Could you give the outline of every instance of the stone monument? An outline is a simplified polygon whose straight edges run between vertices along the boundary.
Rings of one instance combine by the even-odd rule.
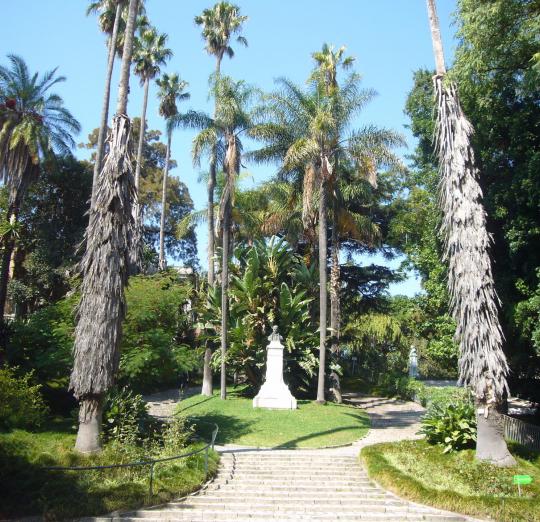
[[[272,409],[297,409],[297,402],[289,390],[283,379],[283,353],[284,347],[281,342],[282,338],[278,332],[277,326],[273,326],[272,334],[267,338],[270,342],[267,348],[267,360],[265,381],[258,394],[253,400],[253,408],[258,407]]]
[[[418,358],[416,349],[414,345],[411,348],[409,355],[409,377],[412,378],[418,378],[419,374],[418,369]]]

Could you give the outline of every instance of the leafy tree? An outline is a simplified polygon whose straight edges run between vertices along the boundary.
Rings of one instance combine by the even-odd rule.
[[[10,263],[17,233],[17,219],[24,196],[28,188],[37,178],[41,161],[56,152],[62,154],[70,154],[70,149],[74,145],[72,134],[80,132],[80,125],[66,108],[60,96],[50,92],[51,88],[66,79],[62,76],[56,76],[57,68],[40,76],[37,72],[32,75],[23,59],[15,55],[8,55],[10,67],[0,66],[0,179],[8,189],[8,209],[0,232],[2,237],[2,266],[0,276],[0,327],[3,320],[7,291]]]

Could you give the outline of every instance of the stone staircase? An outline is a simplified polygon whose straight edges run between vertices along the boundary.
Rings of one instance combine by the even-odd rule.
[[[465,522],[468,518],[406,502],[380,488],[370,481],[355,456],[335,454],[313,450],[266,451],[262,450],[234,450],[223,453],[218,474],[213,482],[205,489],[184,499],[163,505],[118,515],[93,519],[100,522],[113,521],[125,522],[130,521],[152,522],[175,521],[218,521],[222,522],[243,520],[252,522],[272,520],[291,521],[301,520],[380,521],[410,521]]]

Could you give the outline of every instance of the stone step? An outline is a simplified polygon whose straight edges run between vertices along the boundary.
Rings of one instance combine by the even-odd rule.
[[[328,474],[336,475],[353,472],[360,472],[365,473],[359,465],[355,466],[331,466],[333,467],[316,465],[310,466],[290,466],[266,464],[259,465],[238,463],[233,465],[222,466],[218,469],[230,469],[251,471],[255,471],[259,470],[263,471],[288,472],[292,471],[299,472],[324,472]]]
[[[93,520],[97,522],[157,522],[181,520],[186,520],[192,522],[215,522],[240,521],[259,522],[270,520],[292,521],[299,520],[339,520],[343,522],[398,522],[402,521],[413,522],[466,522],[464,517],[432,513],[410,513],[405,511],[390,513],[375,513],[365,512],[352,515],[327,511],[328,512],[307,513],[303,512],[277,513],[256,512],[233,514],[215,510],[203,510],[195,512],[181,511],[172,515],[167,513],[162,516],[162,511],[151,510],[143,512],[145,516],[138,514],[127,514],[121,517],[108,518],[102,517]]]
[[[248,489],[254,493],[258,491],[270,491],[274,492],[287,491],[302,493],[334,492],[339,493],[343,492],[358,493],[359,491],[366,492],[380,492],[381,490],[373,485],[360,488],[357,486],[332,486],[322,485],[324,486],[314,485],[303,486],[297,485],[293,486],[280,484],[261,487],[257,483],[253,484],[237,483],[231,482],[229,483],[214,483],[208,487],[213,490],[244,491]]]
[[[297,487],[316,487],[325,486],[338,488],[343,487],[356,487],[371,486],[372,482],[366,478],[360,478],[356,480],[342,479],[344,480],[324,480],[319,477],[313,477],[309,479],[299,477],[295,480],[294,478],[286,477],[278,478],[270,476],[258,477],[244,476],[234,476],[231,478],[216,478],[212,484],[234,483],[234,484],[270,486],[276,485],[279,486],[284,486],[292,488]]]
[[[252,496],[259,499],[266,498],[279,499],[283,501],[313,502],[330,500],[335,499],[344,500],[368,499],[375,498],[395,500],[395,496],[378,490],[370,491],[358,490],[347,492],[325,491],[317,492],[317,498],[313,499],[313,492],[300,492],[288,490],[283,490],[277,491],[262,489],[257,490],[249,489],[243,490],[226,488],[222,488],[210,494],[200,493],[200,497],[204,496],[210,498],[248,498]]]
[[[285,510],[296,509],[301,505],[303,510],[310,510],[319,511],[321,510],[326,511],[329,509],[337,511],[361,511],[366,510],[381,511],[385,511],[387,507],[403,506],[403,502],[394,499],[384,498],[355,498],[350,497],[345,499],[334,498],[318,499],[295,498],[269,497],[259,497],[248,502],[240,503],[237,497],[227,496],[213,497],[202,496],[190,498],[186,503],[192,505],[200,505],[217,504],[221,506],[237,506],[240,504],[254,507],[265,506],[272,507],[279,510]],[[183,503],[176,503],[169,505],[173,508],[182,508]]]
[[[250,478],[264,480],[267,478],[273,478],[277,480],[286,479],[289,481],[295,481],[301,479],[307,480],[316,479],[323,479],[327,482],[336,482],[344,480],[355,481],[367,481],[368,479],[366,474],[355,471],[337,476],[328,473],[328,471],[323,472],[319,472],[314,471],[310,472],[305,472],[291,471],[284,473],[272,470],[248,470],[236,469],[232,472],[233,478]]]

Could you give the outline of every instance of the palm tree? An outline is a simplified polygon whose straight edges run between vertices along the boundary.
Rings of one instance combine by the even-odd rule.
[[[134,71],[139,77],[144,89],[143,102],[141,118],[141,125],[139,136],[135,176],[135,191],[139,192],[140,177],[142,164],[142,157],[146,125],[146,113],[147,109],[150,80],[154,79],[159,73],[161,66],[165,65],[166,61],[172,57],[172,51],[166,45],[168,36],[165,34],[159,34],[155,28],[150,28],[140,32],[139,37],[135,39],[133,60],[134,64]],[[131,263],[137,270],[140,266],[140,260],[137,254],[141,251],[142,233],[142,219],[140,205],[135,205],[134,211],[135,227],[135,236],[133,242],[134,248],[131,255]]]
[[[337,222],[339,212],[336,182],[337,175],[328,191],[331,196],[333,221],[331,241],[330,311],[331,352],[339,352],[340,310],[340,303],[339,290],[340,286],[339,237]],[[339,87],[337,79],[337,68],[349,69],[353,64],[354,57],[344,57],[345,46],[340,47],[336,52],[333,47],[324,43],[321,51],[311,54],[318,66],[312,73],[312,79],[317,82],[328,96],[335,94]],[[334,168],[338,167],[336,158]]]
[[[187,100],[191,96],[183,91],[189,84],[185,81],[180,79],[179,74],[164,74],[162,78],[155,81],[159,88],[158,97],[160,101],[159,112],[164,118],[166,122],[167,132],[167,143],[166,156],[163,177],[160,234],[159,269],[164,271],[166,267],[166,262],[164,248],[164,236],[165,222],[166,200],[167,184],[170,156],[172,133],[177,124],[174,120],[178,114],[177,101]]]
[[[504,436],[503,421],[500,410],[504,395],[508,390],[507,378],[509,367],[502,348],[503,334],[498,318],[497,299],[489,254],[491,239],[486,229],[486,213],[482,203],[482,192],[478,182],[479,173],[470,141],[474,129],[462,111],[455,84],[444,81],[446,73],[440,29],[434,0],[428,0],[427,4],[436,68],[434,79],[437,106],[436,143],[440,172],[439,199],[443,217],[442,228],[445,256],[448,261],[448,286],[450,297],[450,309],[457,324],[456,337],[460,344],[459,370],[461,383],[471,388],[476,399],[477,435],[476,458],[501,466],[511,466],[517,464],[507,448]]]
[[[92,196],[92,206],[95,199],[95,193],[97,189],[97,180],[102,166],[107,128],[112,77],[114,66],[114,61],[118,51],[123,45],[123,34],[125,30],[125,22],[123,19],[123,14],[128,4],[126,0],[95,0],[90,2],[86,12],[87,15],[99,13],[98,21],[101,31],[108,35],[108,40],[107,47],[108,51],[107,70],[105,81],[105,85],[97,144],[93,175]],[[141,16],[144,12],[144,4],[141,2],[138,9]],[[141,25],[144,26],[144,23],[141,18]]]
[[[240,7],[223,1],[216,3],[212,9],[205,9],[201,15],[195,17],[195,23],[202,27],[202,36],[206,43],[206,49],[208,53],[216,58],[215,78],[217,82],[221,73],[221,63],[225,54],[232,59],[235,53],[230,44],[231,36],[240,32],[243,24],[249,18],[240,15]],[[218,163],[217,152],[214,148],[210,156],[209,175],[207,184],[208,196],[208,282],[210,290],[214,285],[215,275],[215,237],[214,194],[216,183],[216,167]],[[209,345],[205,351],[203,376],[202,395],[211,396],[213,392],[212,373],[210,364],[211,358],[211,349]],[[241,44],[247,46],[247,40],[240,35],[235,39]],[[217,110],[217,99],[214,111],[215,118]]]
[[[16,55],[8,55],[10,67],[0,66],[0,179],[9,190],[7,221],[2,230],[3,256],[0,277],[0,324],[3,320],[7,293],[10,261],[15,243],[16,224],[21,202],[29,185],[37,178],[41,160],[55,152],[62,154],[70,154],[70,149],[75,145],[72,136],[80,131],[80,124],[65,107],[61,96],[50,92],[52,88],[66,79],[62,76],[56,76],[57,68],[42,75],[30,73],[24,60]]]
[[[225,178],[219,206],[218,222],[222,237],[222,256],[221,279],[222,294],[221,325],[221,372],[220,395],[222,399],[226,399],[226,361],[228,317],[228,289],[229,279],[228,268],[230,253],[230,239],[235,188],[240,169],[240,164],[243,150],[240,135],[249,130],[252,125],[252,116],[249,109],[255,90],[241,81],[236,82],[228,77],[221,77],[216,80],[214,88],[216,100],[216,114],[214,119],[206,123],[204,130],[195,137],[193,145],[193,156],[196,163],[200,161],[200,157],[205,153],[210,155],[223,149],[223,169]]]
[[[91,209],[86,236],[86,250],[81,263],[83,279],[75,329],[74,364],[70,380],[70,388],[80,403],[78,432],[75,447],[78,451],[86,453],[99,451],[101,447],[100,436],[104,394],[113,384],[119,361],[119,351],[122,329],[122,323],[126,313],[125,288],[128,280],[129,246],[133,228],[132,201],[136,200],[129,144],[131,124],[126,112],[129,87],[129,79],[138,4],[138,0],[130,0],[123,48],[117,108],[109,137],[108,152],[99,176],[94,205]]]
[[[308,217],[314,203],[318,198],[318,218],[320,342],[319,348],[320,352],[317,402],[324,402],[326,350],[327,306],[327,205],[329,194],[329,188],[335,181],[337,172],[334,166],[338,158],[351,162],[359,174],[374,184],[376,168],[400,163],[391,151],[392,147],[402,144],[403,140],[394,132],[369,126],[357,130],[349,131],[352,119],[374,95],[371,91],[359,90],[359,77],[352,73],[340,88],[328,96],[317,81],[311,83],[311,89],[304,90],[287,80],[278,80],[282,90],[269,96],[261,112],[267,114],[267,121],[254,126],[250,132],[251,136],[267,143],[263,148],[253,153],[254,159],[261,161],[280,160],[281,166],[278,175],[285,179],[292,179],[296,186],[302,186],[304,206],[304,217]]]

